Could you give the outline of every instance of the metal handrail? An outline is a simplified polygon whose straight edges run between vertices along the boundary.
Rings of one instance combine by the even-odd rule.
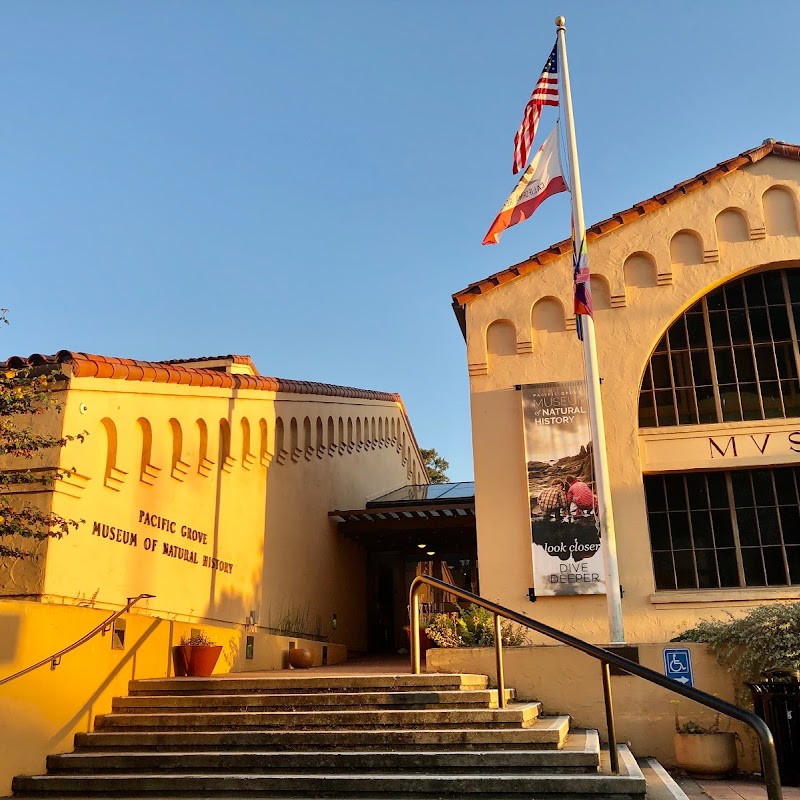
[[[601,664],[611,768],[614,774],[619,774],[619,762],[611,692],[610,665],[614,665],[627,673],[648,681],[744,723],[754,730],[759,742],[765,780],[769,800],[783,800],[776,750],[772,734],[765,722],[756,715],[700,690],[686,687],[648,668],[493,602],[441,580],[426,576],[418,576],[413,580],[410,590],[411,666],[413,674],[421,674],[419,630],[419,595],[426,584],[486,609],[494,614],[495,644],[497,668],[498,704],[500,708],[505,708],[505,689],[503,667],[503,651],[500,633],[500,616],[560,642],[598,660]]]
[[[34,664],[0,680],[0,686],[4,685],[49,663],[52,671],[60,664],[62,656],[78,648],[99,634],[105,634],[119,617],[129,611],[131,607],[141,600],[155,597],[155,595],[147,594],[141,594],[136,597],[128,597],[126,607],[114,613],[86,634],[68,646],[54,654]]]

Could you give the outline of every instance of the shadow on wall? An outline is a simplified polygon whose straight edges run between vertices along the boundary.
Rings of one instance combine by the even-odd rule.
[[[20,615],[4,615],[0,617],[0,664],[14,664],[19,643],[19,637],[21,622]]]

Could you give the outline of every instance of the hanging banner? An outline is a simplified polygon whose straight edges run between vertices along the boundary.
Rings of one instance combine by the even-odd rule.
[[[597,503],[592,476],[592,448],[586,384],[582,381],[522,385],[524,435],[531,517],[534,588],[536,596],[548,595],[605,594],[605,576],[601,550]]]

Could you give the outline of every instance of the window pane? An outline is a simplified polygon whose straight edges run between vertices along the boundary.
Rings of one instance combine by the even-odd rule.
[[[778,365],[779,374],[780,378],[797,378],[796,364],[793,347],[788,342],[775,345],[776,358]]]
[[[745,382],[751,382],[755,381],[756,377],[754,362],[750,346],[738,347],[734,348],[734,353],[736,369],[737,379],[740,383]]]
[[[717,550],[717,559],[720,578],[720,585],[723,587],[739,587],[740,583],[735,553],[733,549]]]
[[[700,386],[711,385],[712,381],[709,354],[707,350],[691,351],[691,363],[695,385]]]
[[[766,309],[762,308],[751,308],[748,315],[749,317],[753,343],[764,343],[772,341],[768,322],[768,315]]]
[[[718,588],[719,584],[717,577],[716,561],[714,551],[710,550],[698,550],[696,553],[696,561],[698,576],[698,584],[699,588]]]
[[[656,346],[654,353],[664,353],[667,351],[666,334],[659,342]]]
[[[739,398],[736,386],[720,386],[720,400],[722,408],[723,421],[740,421],[742,418],[742,412],[739,403]]]
[[[642,391],[639,400],[639,427],[655,427],[657,424],[653,394],[651,391]]]
[[[663,477],[656,475],[654,476],[645,476],[644,482],[648,512],[657,512],[666,510],[666,503],[664,491]]]
[[[786,572],[782,554],[780,547],[765,547],[763,553],[764,563],[766,571],[767,581],[768,585],[786,585],[787,581]]]
[[[714,544],[712,533],[711,520],[710,513],[706,511],[691,511],[692,535],[695,548],[713,548]]]
[[[672,553],[663,553],[654,558],[654,571],[656,583],[656,588],[660,590],[674,590],[676,587],[674,572]]]
[[[734,547],[734,541],[733,530],[730,511],[726,510],[715,510],[711,512],[714,531],[715,546],[719,548]]]
[[[669,362],[667,354],[655,355],[651,358],[651,363],[654,387],[658,389],[670,388],[672,384],[669,368]]]
[[[778,515],[777,510],[773,506],[768,508],[758,508],[757,515],[762,545],[781,545],[780,531],[778,524]]]
[[[769,309],[769,315],[772,331],[772,336],[774,341],[786,341],[791,339],[791,335],[790,330],[787,312],[785,306],[777,306]]]
[[[671,510],[684,509],[687,507],[684,489],[684,481],[682,475],[671,474],[664,476],[664,482],[668,507]]]
[[[672,390],[659,390],[655,392],[655,398],[658,421],[659,426],[677,425],[677,420],[674,405],[674,399]]]
[[[792,469],[777,469],[773,470],[777,499],[779,505],[796,505],[797,501],[796,491]]]
[[[722,311],[717,311],[713,312],[709,312],[709,317],[712,341],[715,346],[722,346],[730,344],[730,338],[728,330],[728,322],[726,312]]]
[[[692,509],[705,509],[709,507],[708,499],[708,494],[705,476],[701,472],[700,474],[692,475],[687,482],[687,487],[689,499],[689,507]]]
[[[719,421],[716,408],[716,403],[713,388],[709,386],[704,387],[697,387],[696,394],[698,410],[698,418],[700,423],[711,423]]]
[[[758,386],[754,383],[749,383],[739,385],[742,414],[742,419],[746,420],[761,419],[763,418],[758,390]]]
[[[763,276],[766,293],[767,301],[769,305],[784,305],[785,303],[781,273],[777,271],[763,273]]]
[[[755,348],[758,373],[758,377],[760,381],[769,380],[776,380],[778,377],[772,345],[760,345]]]
[[[789,294],[791,302],[800,302],[800,272],[796,269],[786,270],[787,284],[788,284]]]
[[[689,345],[693,348],[703,348],[707,347],[707,340],[704,320],[702,314],[686,314],[686,322],[688,334]]]
[[[758,534],[757,518],[755,509],[747,508],[737,508],[736,513],[740,544],[744,547],[756,547],[760,546],[760,542]]]
[[[683,317],[677,319],[668,332],[668,337],[669,345],[671,350],[680,350],[688,348],[688,341]]]
[[[682,425],[687,424],[697,424],[697,413],[694,389],[676,389],[675,393],[678,410],[678,423]]]
[[[790,380],[788,381],[781,381],[781,390],[785,409],[787,417],[795,417],[800,416],[800,392],[798,389],[798,384],[796,380]]]
[[[786,547],[790,576],[790,580],[792,584],[800,584],[800,547]]]
[[[735,281],[725,286],[725,296],[728,309],[737,309],[744,308],[744,295],[742,283],[739,281]]]
[[[708,497],[711,508],[728,508],[730,504],[728,501],[728,485],[726,481],[724,472],[708,472],[706,475],[706,483],[708,486]]]
[[[697,588],[697,582],[695,576],[695,566],[692,551],[676,551],[674,554],[675,567],[678,589],[686,589]]]
[[[774,505],[774,498],[773,487],[771,470],[767,469],[750,470],[750,475],[752,479],[755,501],[755,505]]]
[[[747,324],[747,315],[745,310],[729,312],[729,323],[731,334],[732,343],[735,345],[750,344],[750,335]]]
[[[728,348],[715,348],[714,353],[714,357],[717,375],[717,381],[721,384],[731,384],[736,382],[736,374],[734,368],[732,351]]]
[[[761,586],[766,585],[766,579],[764,573],[762,558],[760,549],[752,548],[743,548],[742,555],[745,577],[745,582],[747,586]]]
[[[765,305],[765,299],[761,274],[747,276],[743,280],[747,301],[750,307]]]
[[[690,549],[692,545],[689,526],[689,519],[687,511],[670,511],[669,518],[673,550]]]
[[[736,508],[747,507],[752,507],[755,505],[750,475],[749,471],[736,471],[731,473],[731,482],[733,487],[734,499],[734,504]]]
[[[653,552],[669,551],[671,547],[669,532],[668,518],[666,513],[651,513],[649,516],[649,523],[651,538],[651,544]]]
[[[710,293],[706,298],[707,307],[709,311],[725,311],[724,292],[724,287]]]
[[[680,352],[673,352],[671,355],[673,380],[676,387],[690,387],[693,385],[689,351],[682,351]]]
[[[783,407],[779,383],[776,381],[767,381],[759,384],[764,412],[764,417],[768,419],[773,418],[779,418],[784,416]]]
[[[648,390],[653,388],[652,383],[652,379],[651,372],[649,363],[645,370],[642,380],[642,390]]]
[[[796,505],[794,506],[782,506],[779,510],[780,521],[784,542],[788,545],[794,544],[800,546],[800,511]]]

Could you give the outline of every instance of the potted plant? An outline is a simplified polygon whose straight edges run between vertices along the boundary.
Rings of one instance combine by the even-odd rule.
[[[207,677],[211,675],[223,648],[215,643],[201,630],[189,636],[182,636],[179,645],[173,646],[172,650],[173,664],[176,677]]]
[[[720,717],[717,713],[711,726],[703,726],[693,721],[680,722],[678,715],[679,701],[673,700],[675,727],[674,745],[677,765],[693,777],[706,778],[716,778],[721,777],[735,770],[737,765],[736,740],[736,733],[719,730]]]

